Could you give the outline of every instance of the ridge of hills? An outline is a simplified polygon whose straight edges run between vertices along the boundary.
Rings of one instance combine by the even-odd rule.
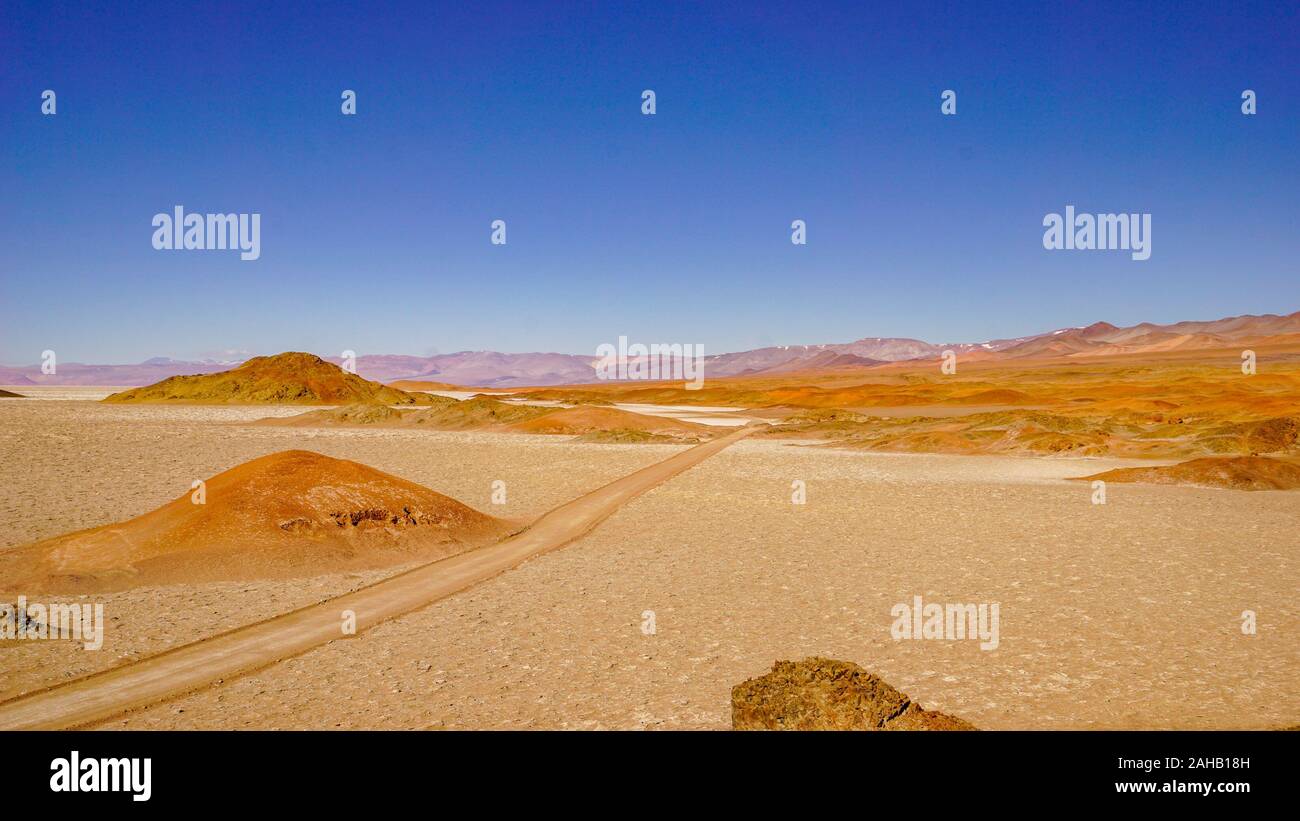
[[[945,350],[953,350],[965,362],[1054,358],[1071,359],[1200,351],[1246,345],[1289,347],[1300,353],[1300,313],[1244,315],[1211,320],[1183,321],[1163,325],[1149,322],[1123,327],[1105,322],[1018,337],[975,342],[937,344],[904,337],[865,337],[848,343],[773,346],[703,357],[709,378],[774,374],[808,371],[864,370],[896,363],[938,358]],[[357,358],[357,373],[365,379],[382,382],[405,380],[497,389],[597,383],[594,355],[465,351],[427,356],[371,354]],[[72,362],[59,364],[56,374],[43,374],[40,365],[0,368],[0,385],[147,385],[177,375],[208,374],[227,370],[235,363],[211,361],[186,362],[156,357],[134,365],[89,365]]]

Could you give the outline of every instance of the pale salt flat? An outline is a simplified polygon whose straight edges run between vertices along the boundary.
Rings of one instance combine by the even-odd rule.
[[[641,403],[614,403],[615,408],[622,410],[645,415],[676,419],[713,426],[739,427],[752,422],[771,423],[775,420],[762,419],[742,414],[745,408],[671,405],[660,405]]]
[[[443,397],[456,399],[462,401],[479,396],[490,397],[499,395],[503,392],[489,391],[463,391],[441,390],[423,391],[423,392]]]
[[[28,385],[26,386],[0,386],[2,388],[21,395],[23,399],[37,399],[49,401],[98,401],[114,393],[129,389],[122,387],[90,386],[58,386]]]

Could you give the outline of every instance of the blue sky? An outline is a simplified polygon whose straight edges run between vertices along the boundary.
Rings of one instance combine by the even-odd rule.
[[[0,27],[0,363],[31,364],[49,347],[64,361],[129,362],[159,355],[190,359],[230,350],[429,354],[467,349],[588,353],[623,334],[636,341],[702,343],[708,352],[887,335],[970,342],[1104,320],[1122,324],[1299,310],[1300,11],[1296,4],[882,4],[694,3],[131,4],[121,8],[4,2]],[[1154,253],[1143,263],[1124,253],[1044,251],[1042,217],[1070,204],[1082,211],[1151,212]],[[180,204],[193,211],[261,213],[261,259],[243,263],[236,252],[154,251],[151,218]],[[791,220],[807,220],[808,245],[790,244]],[[357,90],[358,115],[340,114],[342,89]],[[957,116],[940,114],[941,90],[958,92]],[[1256,90],[1259,114],[1242,116],[1239,94]],[[508,245],[491,245],[489,224],[507,221]],[[57,115],[41,115],[41,91],[57,91]],[[657,114],[641,115],[641,90],[656,90]]]

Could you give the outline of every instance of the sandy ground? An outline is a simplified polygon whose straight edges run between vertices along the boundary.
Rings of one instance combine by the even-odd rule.
[[[1300,494],[1111,484],[1106,505],[1092,505],[1089,485],[1062,480],[1138,462],[1112,459],[1084,460],[873,454],[766,441],[743,441],[636,500],[577,543],[424,609],[252,674],[110,722],[108,727],[727,728],[730,686],[770,669],[772,661],[819,654],[857,662],[923,703],[989,728],[1262,728],[1300,723],[1300,606],[1297,602]],[[678,449],[574,444],[556,438],[398,431],[327,431],[305,444],[302,430],[211,426],[201,420],[248,409],[201,409],[81,407],[63,402],[14,435],[15,410],[5,409],[0,455],[11,466],[0,494],[5,515],[30,530],[66,530],[32,504],[97,525],[110,507],[94,496],[106,489],[142,512],[177,494],[174,485],[274,449],[304,447],[365,462],[482,506],[490,476],[508,469],[514,514],[535,513]],[[67,649],[62,642],[34,643],[51,677],[64,676],[70,657],[105,656],[191,638],[227,610],[268,611],[328,595],[326,584],[357,585],[355,578],[299,585],[237,585],[244,599],[227,599],[218,590],[139,591],[113,598],[109,612],[123,620],[101,653]],[[893,641],[891,607],[916,595],[938,603],[1000,603],[1000,645],[988,652],[969,640]],[[31,649],[0,649],[0,688],[13,695],[8,657]],[[807,482],[807,504],[791,504],[791,481]],[[1257,613],[1258,634],[1241,633],[1243,610]],[[654,610],[655,634],[643,633],[644,612]]]
[[[127,665],[23,699],[0,704],[0,727],[15,729],[65,728],[103,722],[136,708],[156,704],[216,682],[234,678],[347,636],[344,621],[352,614],[355,635],[491,580],[527,561],[564,547],[586,534],[633,499],[675,477],[750,434],[746,428],[673,455],[583,495],[540,516],[526,529],[508,538],[426,564],[350,593]],[[299,483],[298,492],[311,492]]]
[[[357,461],[430,487],[493,515],[508,518],[531,518],[633,471],[683,450],[684,446],[571,444],[563,437],[423,431],[267,428],[238,424],[272,415],[293,415],[304,408],[132,406],[60,400],[10,400],[0,406],[0,513],[7,526],[0,531],[0,548],[138,516],[188,492],[192,479],[209,477],[242,462],[275,451],[300,448]],[[88,598],[35,596],[31,601],[102,601],[110,628],[101,651],[86,651],[72,642],[0,642],[0,700],[114,665],[347,592],[407,568],[402,566],[380,571],[251,584],[233,583],[154,588]],[[506,504],[491,504],[492,481],[506,482]],[[11,602],[24,591],[8,590],[0,578],[0,601]]]

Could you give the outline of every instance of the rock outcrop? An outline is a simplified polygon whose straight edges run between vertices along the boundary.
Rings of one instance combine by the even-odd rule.
[[[974,726],[959,718],[938,712],[924,710],[906,695],[856,664],[818,657],[811,657],[800,662],[777,661],[769,674],[743,682],[732,689],[732,729],[743,730],[976,730]]]

